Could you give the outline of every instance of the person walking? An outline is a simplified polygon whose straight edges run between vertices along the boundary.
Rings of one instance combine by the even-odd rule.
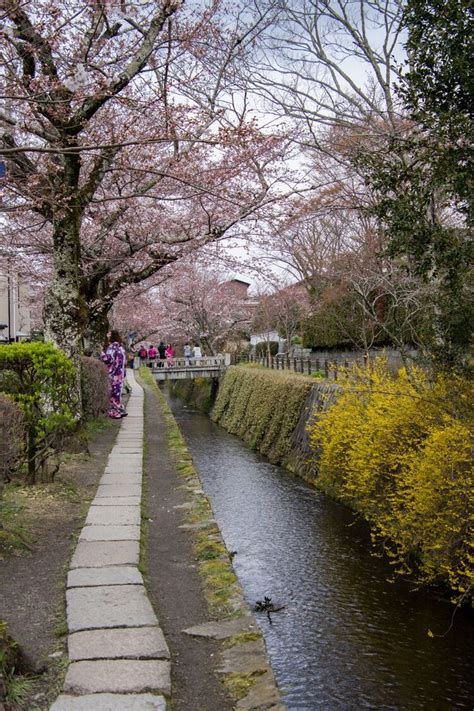
[[[160,341],[159,346],[158,344],[159,363],[159,367],[163,367],[164,366],[164,362],[166,358],[166,347],[163,341]]]
[[[165,351],[165,355],[167,363],[168,368],[169,367],[173,366],[174,349],[173,348],[171,344],[167,344]]]
[[[142,344],[139,350],[140,366],[142,366],[146,365],[148,356],[148,350],[145,344]]]
[[[183,349],[183,353],[185,360],[185,366],[189,366],[190,364],[190,360],[193,354],[193,351],[188,341],[184,345]]]
[[[158,349],[154,346],[152,344],[148,350],[148,361],[149,367],[153,368],[155,365],[156,358],[158,354]]]
[[[101,355],[101,359],[107,366],[109,374],[111,391],[110,398],[110,402],[108,412],[108,416],[114,419],[118,419],[127,415],[124,407],[122,403],[122,393],[126,372],[126,355],[119,332],[115,330],[112,330],[107,333],[108,344],[105,350]]]

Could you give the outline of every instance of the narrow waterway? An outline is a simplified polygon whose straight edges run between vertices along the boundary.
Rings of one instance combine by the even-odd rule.
[[[411,591],[403,582],[388,583],[386,563],[370,554],[367,530],[347,510],[250,450],[241,442],[210,421],[205,415],[187,408],[181,401],[171,400],[171,405],[192,453],[228,549],[236,552],[233,563],[247,600],[251,605],[266,595],[287,607],[274,615],[272,625],[264,614],[257,615],[264,635],[274,671],[289,710],[342,709],[378,709],[443,711],[474,708],[474,622],[472,614],[458,610],[451,631],[452,606]],[[428,629],[441,636],[428,637]]]

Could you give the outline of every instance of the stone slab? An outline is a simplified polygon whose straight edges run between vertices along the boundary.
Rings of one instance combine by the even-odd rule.
[[[135,483],[139,485],[143,474],[143,466],[141,460],[135,464],[124,464],[118,461],[116,464],[110,465],[104,470],[103,476],[122,476],[131,475],[140,476],[140,480]],[[118,481],[117,484],[129,483],[124,481]],[[99,485],[103,485],[102,476]],[[113,484],[115,483],[111,482],[109,483]]]
[[[120,496],[118,497],[108,497],[96,498],[92,501],[92,505],[97,506],[121,506],[140,505],[141,501],[141,496]]]
[[[166,711],[166,702],[163,696],[157,696],[150,694],[116,694],[100,693],[98,694],[89,694],[78,697],[65,695],[60,695],[50,708],[50,711]]]
[[[157,619],[143,586],[135,585],[123,585],[121,586],[109,586],[78,588],[71,588],[66,591],[67,613],[67,620],[70,633],[80,630],[117,627],[136,627],[157,625]]]
[[[269,672],[270,669],[263,640],[259,639],[238,644],[222,651],[220,665],[218,669],[220,673],[228,673],[251,674]]]
[[[129,565],[138,566],[139,560],[139,545],[138,541],[101,542],[93,541],[80,541],[77,546],[72,558],[69,569],[91,567],[100,567],[122,565]]]
[[[89,525],[108,526],[132,525],[139,526],[141,522],[140,519],[140,506],[134,506],[106,507],[106,509],[103,507],[92,505],[89,510],[85,523],[86,527]]]
[[[143,585],[143,577],[137,568],[133,566],[109,566],[101,568],[78,568],[69,571],[67,581],[67,588],[119,585],[125,585],[136,584]]]
[[[152,627],[126,628],[116,628],[76,632],[68,636],[68,654],[71,661],[84,660],[124,658],[133,659],[169,659],[169,650],[162,631],[158,626]]]
[[[228,638],[238,634],[242,634],[248,632],[259,632],[259,628],[253,617],[249,616],[242,617],[221,621],[213,621],[194,626],[184,630],[185,634],[198,637],[206,637],[220,640]]]
[[[170,674],[170,665],[169,661],[151,660],[119,660],[80,661],[71,663],[67,672],[64,687],[64,691],[79,694],[87,694],[101,692],[130,693],[142,693],[146,691],[154,691],[169,695],[171,691]]]
[[[104,471],[105,474],[128,473],[141,473],[143,469],[143,463],[141,455],[132,460],[128,456],[126,459],[123,457],[118,457],[109,461]]]
[[[140,526],[134,525],[86,525],[82,530],[79,540],[94,541],[113,541],[140,540]]]
[[[100,498],[107,497],[105,498],[125,496],[141,496],[141,485],[129,484],[105,484],[103,485],[99,485],[96,494],[96,498]]]
[[[108,472],[103,475],[100,480],[100,485],[113,484],[141,484],[142,480],[142,474],[141,470],[136,472]]]
[[[258,709],[264,709],[270,711],[287,711],[287,706],[282,703],[278,689],[274,680],[273,676],[269,672],[257,677],[247,696],[239,700],[236,704],[235,709],[241,709],[249,711],[254,711]]]

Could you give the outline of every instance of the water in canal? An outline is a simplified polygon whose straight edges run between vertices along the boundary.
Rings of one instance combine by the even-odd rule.
[[[367,531],[363,525],[355,523],[350,512],[250,450],[240,441],[213,423],[204,414],[188,409],[181,401],[171,400],[171,405],[192,453],[228,549],[237,551],[233,563],[248,603],[252,605],[266,595],[287,608],[273,615],[273,625],[262,615],[257,615],[264,636],[274,672],[289,710],[339,709],[416,710],[438,711],[474,708],[474,622],[472,613],[457,611],[452,629],[443,637],[430,638],[427,633],[444,634],[450,625],[453,607],[411,591],[404,582],[388,583],[386,562],[370,555]]]

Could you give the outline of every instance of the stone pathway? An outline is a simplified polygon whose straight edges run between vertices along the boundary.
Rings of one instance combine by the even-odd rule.
[[[169,651],[156,616],[148,599],[142,576],[138,569],[140,537],[144,417],[144,392],[129,369],[127,377],[133,389],[128,404],[128,416],[122,420],[120,430],[87,517],[71,562],[67,582],[67,612],[69,665],[64,684],[64,692],[51,706],[50,711],[166,711],[166,699],[171,691]]]

